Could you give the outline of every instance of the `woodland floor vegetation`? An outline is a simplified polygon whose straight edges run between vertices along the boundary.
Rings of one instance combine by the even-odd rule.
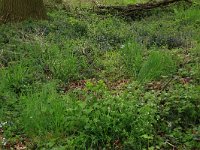
[[[115,16],[108,14],[97,14],[91,10],[83,9],[66,10],[62,5],[55,9],[48,8],[48,20],[42,21],[36,21],[28,20],[21,23],[11,24],[1,24],[0,29],[0,143],[2,149],[56,149],[60,150],[71,149],[108,149],[145,150],[161,149],[196,150],[200,149],[200,26],[200,5],[196,3],[189,7],[182,3],[162,9],[155,9],[148,16],[137,18]]]

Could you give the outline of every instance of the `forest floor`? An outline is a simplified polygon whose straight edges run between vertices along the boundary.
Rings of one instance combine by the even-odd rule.
[[[196,150],[200,149],[200,17],[200,5],[197,4],[189,7],[182,2],[178,5],[153,10],[143,16],[135,17],[123,17],[106,14],[97,14],[89,10],[78,9],[73,11],[59,10],[49,10],[47,21],[26,21],[21,23],[0,25],[0,31],[0,144],[3,149],[54,149],[58,150],[73,149],[124,149],[147,150],[159,149]]]

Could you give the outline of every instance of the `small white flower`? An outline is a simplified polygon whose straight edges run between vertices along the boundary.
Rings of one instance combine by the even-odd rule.
[[[121,48],[124,48],[125,46],[126,45],[121,45]]]
[[[1,128],[7,124],[7,122],[1,122],[0,124],[0,128]]]
[[[2,141],[3,146],[6,146],[7,142],[5,138],[3,138]]]

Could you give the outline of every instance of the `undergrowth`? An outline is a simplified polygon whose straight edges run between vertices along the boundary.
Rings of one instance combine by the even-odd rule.
[[[0,139],[3,149],[11,149],[21,145],[29,149],[149,149],[199,149],[200,132],[199,121],[200,73],[200,57],[199,17],[199,4],[186,9],[182,6],[169,8],[170,15],[165,11],[137,20],[132,21],[131,18],[124,18],[108,15],[98,15],[88,10],[66,11],[62,9],[51,10],[48,14],[49,19],[45,21],[33,21],[29,20],[21,23],[0,25]]]

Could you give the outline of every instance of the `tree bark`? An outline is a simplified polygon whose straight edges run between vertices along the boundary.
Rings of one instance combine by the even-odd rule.
[[[44,5],[43,0],[0,0],[0,21],[1,23],[10,22],[16,22],[28,19],[46,19],[47,15],[46,16],[46,11]]]

